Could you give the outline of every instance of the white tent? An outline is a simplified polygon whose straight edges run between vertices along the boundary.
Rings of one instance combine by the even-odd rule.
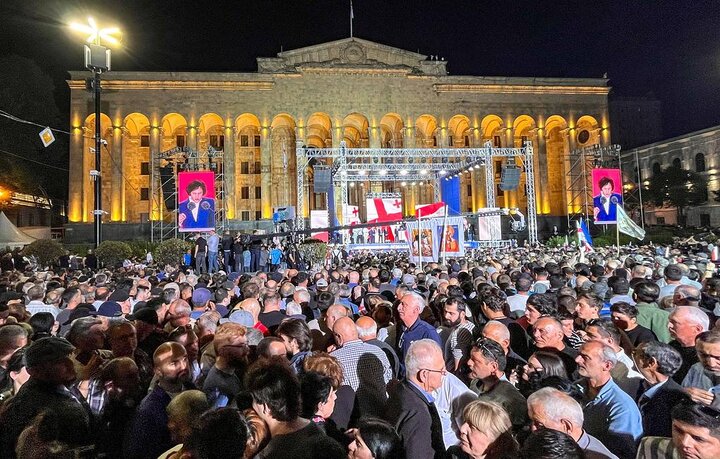
[[[0,212],[0,249],[7,247],[15,248],[18,247],[22,247],[34,241],[35,239],[17,228],[7,217],[4,212]]]

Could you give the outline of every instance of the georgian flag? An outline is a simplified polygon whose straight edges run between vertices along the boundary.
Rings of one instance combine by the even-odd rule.
[[[424,218],[445,217],[445,203],[441,201],[426,205],[416,205],[415,210],[415,214],[416,218],[419,217]]]
[[[592,240],[585,222],[581,220],[576,222],[578,239],[579,246],[583,252],[594,252],[592,244]]]
[[[383,222],[388,221],[400,220],[403,218],[402,207],[402,200],[399,198],[373,198],[367,200],[367,223]]]

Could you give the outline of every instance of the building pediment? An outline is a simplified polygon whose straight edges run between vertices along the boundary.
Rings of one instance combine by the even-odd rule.
[[[345,39],[282,52],[274,58],[258,58],[258,72],[263,73],[296,73],[316,70],[361,71],[377,71],[435,75],[443,75],[447,74],[445,61],[428,60],[425,55],[353,37]]]

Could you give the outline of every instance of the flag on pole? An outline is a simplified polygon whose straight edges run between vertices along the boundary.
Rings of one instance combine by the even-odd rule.
[[[587,227],[584,221],[581,220],[576,222],[577,227],[577,231],[579,246],[582,252],[594,252],[592,244],[592,239],[590,235]]]
[[[617,206],[617,220],[618,230],[623,233],[640,240],[644,239],[645,235],[645,230],[639,226],[626,214],[624,210],[621,206]]]
[[[415,216],[424,218],[445,217],[445,203],[441,201],[442,202],[438,202],[426,205],[416,205],[415,210]]]

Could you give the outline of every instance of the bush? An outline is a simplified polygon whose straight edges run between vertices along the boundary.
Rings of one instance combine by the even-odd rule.
[[[158,244],[153,252],[154,261],[161,267],[168,265],[176,266],[181,264],[183,257],[187,250],[192,248],[192,244],[187,241],[175,238],[165,240]]]
[[[566,239],[564,235],[556,235],[549,238],[546,243],[546,246],[553,248],[559,247],[563,247],[565,245]],[[573,246],[576,241],[574,241],[569,239],[571,238],[568,238],[568,243]]]
[[[148,251],[154,254],[154,252],[158,244],[149,241],[139,240],[134,240],[126,242],[132,251],[132,256],[144,260]]]
[[[309,238],[298,245],[298,249],[302,256],[307,262],[312,267],[320,266],[324,264],[327,254],[327,244],[317,239]]]
[[[107,267],[114,267],[122,263],[126,259],[131,258],[133,253],[131,248],[127,243],[119,241],[103,241],[98,247],[95,252],[98,259],[100,261]]]
[[[46,239],[39,239],[28,245],[24,250],[24,254],[28,256],[33,256],[37,259],[39,267],[46,267],[56,263],[59,258],[63,255],[65,251],[60,243],[54,240]]]

